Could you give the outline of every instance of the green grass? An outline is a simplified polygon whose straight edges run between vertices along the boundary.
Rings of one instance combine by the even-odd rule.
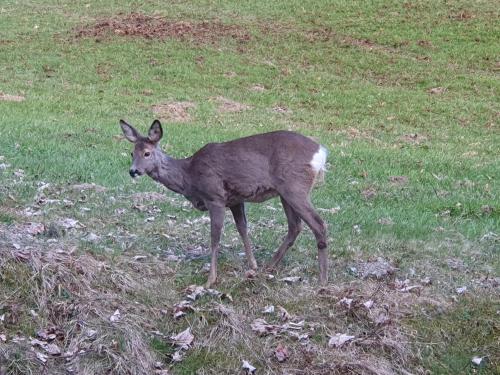
[[[500,35],[498,7],[494,1],[394,1],[348,2],[344,1],[230,2],[135,2],[126,0],[77,2],[4,0],[0,6],[0,93],[25,96],[22,102],[0,101],[0,162],[11,166],[0,170],[0,222],[7,233],[26,221],[56,222],[62,217],[73,217],[85,225],[85,230],[42,234],[40,241],[55,239],[106,260],[138,254],[183,254],[187,248],[208,244],[208,224],[181,225],[200,217],[169,193],[167,202],[145,202],[146,211],[133,210],[130,195],[138,191],[164,191],[146,178],[133,184],[128,176],[130,144],[120,139],[119,118],[123,118],[145,131],[155,117],[151,106],[170,101],[190,101],[196,104],[187,123],[164,122],[163,148],[176,158],[188,156],[206,143],[277,129],[292,129],[318,138],[330,151],[326,184],[312,193],[315,206],[323,208],[341,207],[338,213],[321,212],[329,226],[332,284],[352,281],[348,268],[359,260],[382,256],[399,264],[398,278],[432,276],[434,294],[448,298],[458,286],[470,285],[485,275],[499,276],[499,193],[500,159],[498,54]],[[252,36],[245,44],[231,38],[216,39],[213,43],[173,39],[164,40],[114,36],[106,38],[76,38],[74,30],[104,18],[134,12],[152,14],[185,21],[217,20],[238,26]],[[258,263],[268,260],[287,229],[278,200],[248,207]],[[471,309],[476,321],[487,322],[494,318],[492,291],[480,289],[476,301],[468,300],[427,324],[418,312],[412,325],[419,331],[418,341],[435,340],[430,328],[439,325],[446,332],[468,324],[461,314]],[[470,372],[472,345],[466,345],[469,332],[464,327],[453,340],[445,340],[438,351],[422,351],[421,365],[437,373]],[[251,298],[245,282],[234,276],[243,267],[235,227],[228,218],[223,241],[226,245],[220,260],[221,287],[243,300]],[[298,267],[309,276],[316,275],[313,236],[306,230],[284,260],[283,276]],[[207,254],[176,267],[175,288],[204,282],[205,275],[199,272],[208,258]],[[177,373],[191,373],[216,360],[219,354],[199,348],[173,369]],[[42,181],[52,185],[43,193],[50,199],[68,199],[72,204],[42,205],[39,217],[25,218],[21,212],[33,204]],[[477,328],[472,333],[491,360],[482,373],[498,371],[498,353],[492,353],[494,338]],[[239,113],[218,113],[215,98],[220,95],[253,107]],[[71,191],[70,185],[86,182],[107,187],[106,193]],[[449,269],[448,258],[462,258],[468,271]],[[86,242],[84,234],[95,233],[102,239],[96,243]],[[392,184],[390,176],[407,176],[408,183]],[[151,346],[161,353],[166,351],[158,341]],[[284,114],[273,110],[276,105],[290,109]],[[443,87],[441,94],[429,93],[430,88]],[[263,93],[251,90],[254,85],[264,85]],[[372,189],[375,195],[365,199],[366,189]],[[22,178],[13,174],[21,168],[25,172]],[[167,225],[167,214],[177,217]],[[390,219],[392,224],[384,226],[382,219]],[[127,209],[122,216],[115,210]]]

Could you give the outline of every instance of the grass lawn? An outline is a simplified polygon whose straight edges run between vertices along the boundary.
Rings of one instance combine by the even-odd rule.
[[[500,373],[500,151],[499,10],[495,1],[277,1],[110,1],[3,0],[0,5],[0,374],[244,374],[243,360],[257,368],[257,374],[419,374]],[[205,144],[283,128],[318,138],[329,150],[326,182],[313,192],[313,202],[329,225],[330,284],[318,291],[315,238],[306,228],[273,276],[262,271],[248,279],[243,249],[228,211],[226,218],[216,291],[195,289],[207,280],[209,228],[207,215],[191,208],[190,203],[147,178],[134,181],[128,176],[131,146],[122,136],[118,121],[122,118],[144,132],[157,117],[164,125],[163,150],[175,157],[187,157]],[[250,232],[259,266],[269,260],[286,232],[286,220],[278,200],[248,205]],[[351,337],[335,347],[336,333]],[[300,281],[288,283],[280,279],[300,276]]]

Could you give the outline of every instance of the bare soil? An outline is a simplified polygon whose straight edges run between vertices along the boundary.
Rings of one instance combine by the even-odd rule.
[[[202,43],[214,43],[224,38],[231,38],[241,42],[248,42],[251,38],[250,33],[240,26],[224,24],[219,21],[214,20],[197,22],[193,21],[188,21],[170,20],[160,16],[152,16],[139,13],[133,13],[129,14],[119,14],[113,17],[101,19],[94,23],[76,28],[73,32],[77,38],[96,37],[98,40],[112,36],[136,37],[150,39],[172,39],[191,40]]]
[[[187,101],[185,102],[171,102],[154,105],[152,107],[152,111],[161,119],[176,122],[187,122],[191,120],[189,109],[195,108],[195,104],[191,102]]]

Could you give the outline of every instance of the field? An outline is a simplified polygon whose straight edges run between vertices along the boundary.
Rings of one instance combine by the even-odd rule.
[[[288,374],[500,374],[500,131],[500,33],[498,4],[494,1],[266,1],[57,1],[3,0],[0,4],[0,374],[246,374]],[[162,121],[165,133],[161,147],[175,158],[187,157],[205,144],[278,129],[290,129],[318,139],[329,151],[326,181],[313,192],[312,201],[329,226],[329,285],[319,289],[314,235],[306,228],[274,275],[262,269],[286,233],[286,220],[278,199],[248,206],[250,233],[260,270],[256,275],[248,274],[241,244],[229,211],[226,215],[218,282],[213,291],[202,288],[207,276],[209,221],[207,214],[193,210],[188,201],[146,178],[132,180],[129,175],[131,145],[122,136],[118,119],[124,119],[145,133],[155,117]]]

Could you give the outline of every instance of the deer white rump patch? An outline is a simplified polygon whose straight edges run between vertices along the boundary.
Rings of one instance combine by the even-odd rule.
[[[325,147],[324,147],[320,145],[320,147],[318,151],[314,154],[312,159],[310,162],[310,164],[315,172],[315,173],[319,173],[321,171],[325,172],[325,168],[326,160],[328,152]]]

